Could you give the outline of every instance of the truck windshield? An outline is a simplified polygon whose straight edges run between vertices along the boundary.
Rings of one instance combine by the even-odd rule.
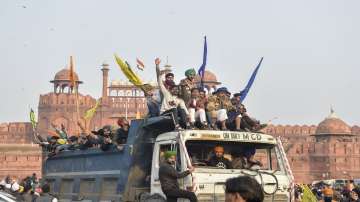
[[[276,145],[271,144],[257,143],[238,142],[205,140],[188,140],[185,144],[191,161],[193,166],[214,169],[256,169],[278,171],[280,170],[280,167],[277,156],[277,151]]]

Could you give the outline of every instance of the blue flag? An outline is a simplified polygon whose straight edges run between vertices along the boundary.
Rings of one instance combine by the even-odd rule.
[[[262,57],[259,63],[253,72],[245,88],[241,91],[240,92],[240,98],[241,102],[243,102],[247,95],[254,81],[258,71],[260,67],[263,60],[263,57]]]
[[[207,59],[207,46],[206,35],[204,38],[204,45],[203,58],[203,62],[198,71],[198,75],[200,76],[201,80],[201,86],[203,89],[203,79],[205,72],[206,63]]]

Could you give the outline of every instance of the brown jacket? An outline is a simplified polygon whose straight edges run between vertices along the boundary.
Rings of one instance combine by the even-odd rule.
[[[216,95],[210,95],[208,99],[207,110],[210,111],[216,111],[220,109],[226,109],[227,111],[234,110],[235,107],[232,104],[229,97],[225,96],[226,97],[220,97]]]
[[[186,102],[184,103],[188,103],[191,97],[191,89],[196,88],[196,85],[194,81],[191,81],[187,78],[181,80],[179,86],[180,84],[180,97]]]

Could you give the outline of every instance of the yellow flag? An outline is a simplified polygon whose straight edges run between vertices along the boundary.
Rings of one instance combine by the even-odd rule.
[[[33,128],[33,130],[35,130],[37,123],[35,119],[37,118],[35,118],[35,114],[33,110],[33,109],[31,109],[30,114],[30,121]]]
[[[86,111],[83,118],[88,121],[92,119],[92,118],[95,114],[98,107],[100,103],[100,100],[98,100],[95,105],[95,106]]]
[[[128,79],[130,82],[136,86],[142,86],[143,84],[141,80],[132,70],[129,64],[128,63],[123,61],[120,57],[115,54],[115,58],[117,63],[124,74]]]
[[[116,61],[119,66],[121,70],[128,79],[132,84],[138,87],[146,93],[154,89],[154,87],[149,84],[143,84],[142,80],[140,79],[138,75],[135,74],[131,68],[131,67],[127,62],[122,60],[120,57],[115,54],[114,56],[115,56]]]
[[[303,193],[302,200],[300,201],[305,202],[318,202],[317,198],[314,195],[310,189],[307,185],[302,185]]]

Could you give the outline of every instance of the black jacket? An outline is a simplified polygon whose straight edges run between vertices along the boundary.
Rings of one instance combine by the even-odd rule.
[[[165,194],[170,190],[175,190],[179,189],[179,185],[177,179],[186,177],[186,176],[190,174],[190,171],[186,171],[179,173],[177,172],[173,166],[168,163],[164,163],[160,166],[159,171],[159,178],[161,185],[162,190]]]
[[[209,160],[208,165],[211,166],[227,169],[232,169],[232,165],[230,161],[227,159],[223,157],[219,158],[218,158],[215,156],[214,156]]]
[[[123,128],[118,128],[120,129],[117,129],[114,139],[114,141],[118,144],[126,144],[128,136],[128,131],[129,133],[128,129],[126,132]]]

